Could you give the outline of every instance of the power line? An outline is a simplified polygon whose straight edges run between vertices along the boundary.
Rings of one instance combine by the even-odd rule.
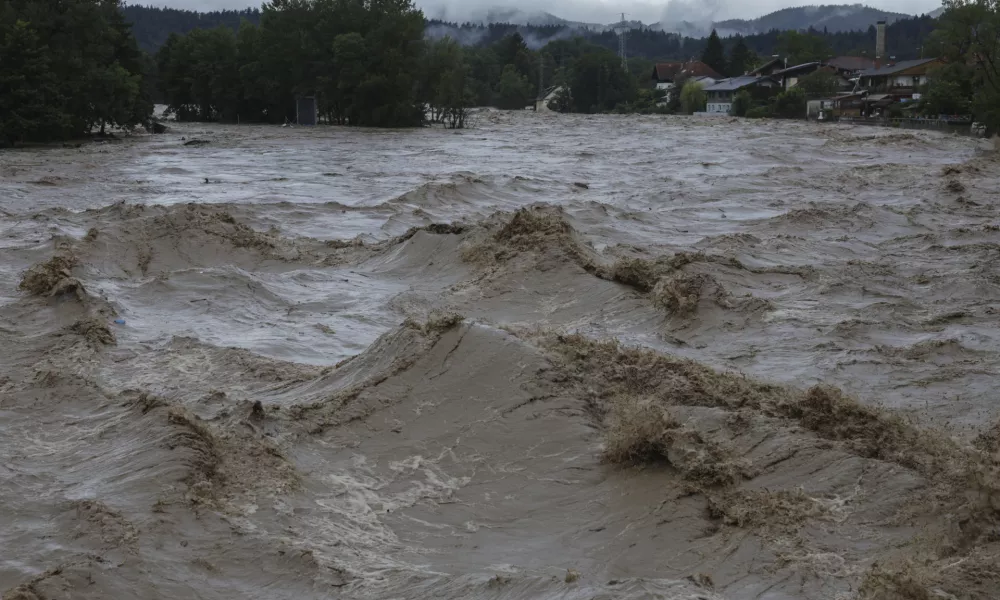
[[[629,29],[629,27],[625,20],[625,14],[624,11],[621,15],[621,21],[614,29],[619,39],[619,57],[620,57],[623,70],[628,71],[627,58],[627,36]]]

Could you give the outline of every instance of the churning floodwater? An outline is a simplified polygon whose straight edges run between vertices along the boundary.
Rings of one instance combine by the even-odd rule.
[[[315,598],[850,598],[904,589],[909,583],[956,598],[986,598],[995,586],[996,466],[1000,349],[1000,165],[987,142],[945,134],[805,123],[669,117],[575,116],[481,112],[470,130],[381,130],[177,124],[166,134],[0,154],[0,524],[0,587],[5,599],[118,598],[288,599]],[[621,407],[656,408],[641,460],[616,462],[610,449],[628,427]]]

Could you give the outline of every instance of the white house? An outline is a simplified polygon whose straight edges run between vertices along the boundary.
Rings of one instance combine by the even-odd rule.
[[[776,88],[781,86],[771,77],[743,76],[721,80],[703,89],[707,95],[707,103],[706,112],[713,114],[727,114],[731,112],[733,100],[736,93],[741,90],[757,86],[769,88]]]
[[[548,104],[558,96],[563,90],[563,86],[554,86],[544,90],[543,94],[536,100],[535,107],[535,112],[553,112],[548,108]]]

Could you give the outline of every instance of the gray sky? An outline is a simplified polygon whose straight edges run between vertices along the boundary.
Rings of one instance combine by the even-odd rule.
[[[808,0],[797,2],[792,0],[642,0],[415,0],[416,5],[423,9],[428,17],[443,17],[452,20],[464,20],[492,7],[516,8],[530,12],[546,11],[566,19],[588,22],[607,23],[614,21],[623,10],[628,18],[649,23],[665,19],[701,22],[731,18],[754,18],[785,7],[809,4],[840,4],[837,0]],[[941,6],[941,0],[869,0],[864,4],[881,9],[910,14],[929,12]],[[243,8],[259,4],[245,0],[161,0],[168,6],[202,11],[225,8]],[[846,0],[843,4],[852,4],[860,0]],[[142,4],[157,4],[148,0],[142,0]]]

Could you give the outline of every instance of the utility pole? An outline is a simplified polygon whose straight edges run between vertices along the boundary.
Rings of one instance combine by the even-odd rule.
[[[621,61],[623,70],[628,71],[628,67],[626,53],[626,42],[629,29],[628,25],[625,20],[625,14],[624,11],[621,15],[621,20],[617,27],[615,27],[615,31],[618,35],[619,41],[619,54]]]
[[[543,99],[544,65],[544,55],[539,49],[539,71],[538,92],[538,96],[539,100]]]

